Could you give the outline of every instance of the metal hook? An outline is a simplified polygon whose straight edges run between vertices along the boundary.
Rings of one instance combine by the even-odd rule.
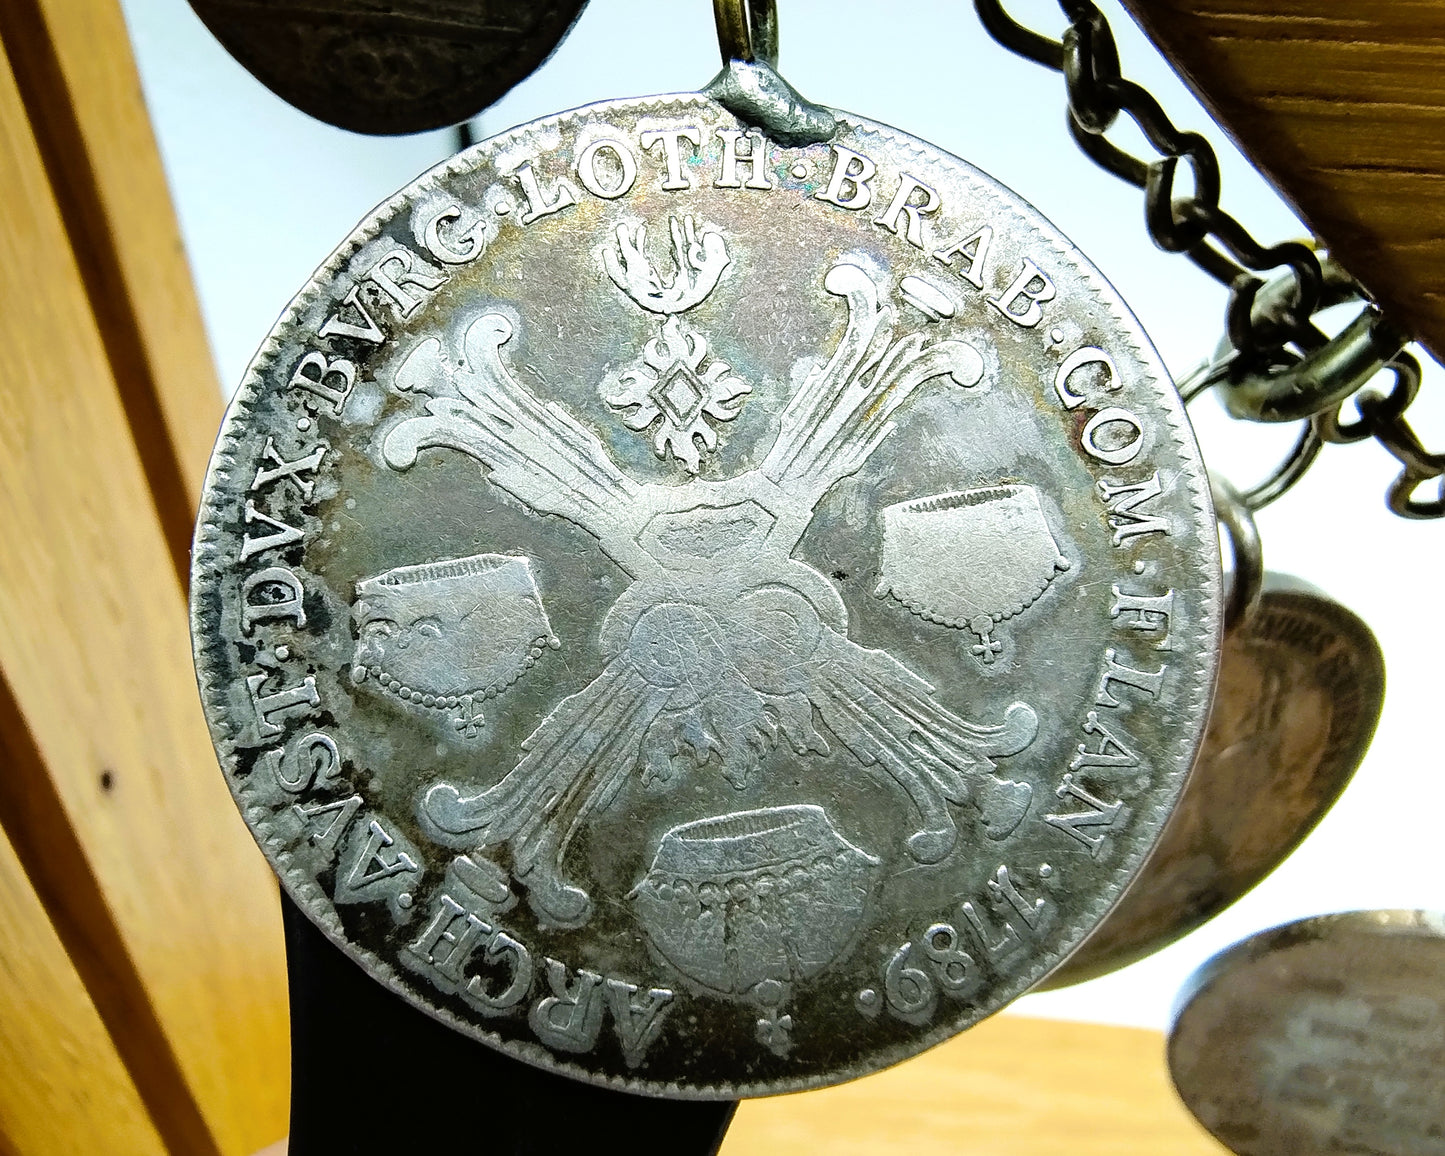
[[[1402,352],[1382,368],[1394,376],[1394,384],[1387,395],[1380,395],[1373,391],[1364,391],[1358,400],[1363,403],[1367,397],[1374,399],[1373,421],[1363,418],[1349,423],[1341,419],[1344,402],[1322,415],[1322,434],[1325,440],[1333,444],[1350,444],[1365,440],[1374,435],[1376,425],[1393,423],[1402,420],[1406,411],[1416,398],[1421,380],[1421,368],[1418,359],[1408,352]]]
[[[1318,337],[1319,347],[1302,349],[1296,361],[1230,377],[1222,393],[1228,411],[1236,418],[1267,422],[1284,422],[1314,417],[1335,409],[1396,357],[1407,343],[1407,337],[1390,325],[1373,304],[1363,298],[1362,290],[1337,261],[1325,255],[1319,262],[1323,280],[1318,301],[1299,302],[1299,278],[1290,274],[1263,285],[1257,283],[1236,288],[1236,298],[1231,307],[1239,324],[1248,327],[1287,324],[1290,314],[1308,309],[1311,313],[1350,301],[1362,301],[1362,310],[1335,338]],[[1231,338],[1241,349],[1240,334]]]
[[[1264,571],[1261,541],[1253,515],[1246,501],[1223,479],[1211,475],[1210,482],[1216,516],[1228,540],[1233,561],[1233,579],[1225,598],[1223,620],[1225,635],[1231,634],[1248,620],[1259,604],[1264,584]]]
[[[1299,436],[1287,455],[1264,481],[1237,495],[1251,513],[1257,512],[1288,492],[1304,475],[1319,455],[1327,439],[1329,415],[1314,415],[1303,423]],[[1186,406],[1212,388],[1227,380],[1229,372],[1238,353],[1226,338],[1217,348],[1214,360],[1203,363],[1179,381],[1178,390]]]
[[[779,47],[777,14],[775,0],[714,0],[713,6],[722,59],[725,66],[735,60],[751,63],[762,62],[772,68],[777,68]]]

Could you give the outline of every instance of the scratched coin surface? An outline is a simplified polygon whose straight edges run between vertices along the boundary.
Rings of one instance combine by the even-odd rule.
[[[1171,1074],[1183,1101],[1209,1131],[1240,1156],[1298,1156],[1305,1153],[1356,1153],[1362,1156],[1443,1156],[1445,1143],[1445,916],[1422,911],[1363,911],[1302,920],[1252,936],[1210,960],[1189,981],[1167,1045]]]
[[[212,466],[196,540],[192,619],[203,695],[225,774],[257,839],[298,904],[378,979],[451,1025],[531,1062],[611,1085],[679,1097],[765,1094],[834,1082],[907,1057],[992,1013],[1050,971],[1112,904],[1157,836],[1194,756],[1212,689],[1217,643],[1218,553],[1206,481],[1178,399],[1147,339],[1100,275],[1032,208],[968,165],[898,132],[846,115],[829,143],[781,148],[700,95],[606,103],[526,125],[453,157],[375,211],[301,291],[259,352],[231,406]]]
[[[1369,627],[1345,607],[1285,576],[1270,574],[1256,610],[1223,641],[1218,687],[1197,764],[1153,853],[1124,896],[1082,946],[1040,987],[1060,987],[1106,974],[1153,953],[1203,924],[1252,889],[1293,851],[1339,798],[1366,752],[1380,715],[1385,689],[1384,657]]]
[[[452,125],[475,116],[539,67],[567,34],[587,0],[328,0],[323,4],[257,3],[252,0],[189,0],[194,11],[232,56],[273,93],[311,116],[350,131],[374,134],[407,134]]]

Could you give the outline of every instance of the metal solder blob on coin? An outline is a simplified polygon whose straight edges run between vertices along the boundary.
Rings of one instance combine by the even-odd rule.
[[[673,1097],[749,1096],[835,1083],[905,1058],[991,1014],[1052,970],[1113,903],[1157,836],[1193,758],[1212,690],[1217,643],[1218,557],[1207,483],[1180,401],[1139,327],[1101,276],[1038,213],[976,169],[902,133],[844,114],[830,142],[783,148],[700,95],[602,103],[520,127],[451,159],[374,211],[297,297],[258,354],[232,405],[213,461],[196,540],[192,621],[203,695],[225,774],[256,837],[297,904],[376,978],[440,1019],[521,1059],[599,1083]]]

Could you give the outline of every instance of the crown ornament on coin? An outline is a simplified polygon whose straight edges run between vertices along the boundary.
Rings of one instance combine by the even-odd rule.
[[[192,609],[198,671],[223,770],[247,822],[298,905],[370,973],[437,1018],[517,1058],[597,1083],[661,1096],[734,1097],[821,1086],[903,1059],[994,1012],[1057,966],[1112,904],[1157,837],[1195,753],[1215,675],[1220,580],[1208,486],[1179,398],[1137,324],[1094,268],[1038,213],[975,168],[897,130],[808,104],[731,66],[713,92],[607,102],[521,126],[450,159],[377,208],[314,276],[264,344],[227,413],[197,530]],[[1116,744],[1136,759],[1127,777],[1115,772]]]

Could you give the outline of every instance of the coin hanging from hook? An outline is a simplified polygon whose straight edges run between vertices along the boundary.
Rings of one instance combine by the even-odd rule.
[[[1187,982],[1168,1041],[1169,1070],[1182,1100],[1205,1128],[1239,1156],[1289,1156],[1329,1152],[1429,1156],[1445,1152],[1445,998],[1445,916],[1419,911],[1364,911],[1305,919],[1254,935],[1211,959]]]
[[[235,397],[208,480],[195,554],[193,633],[204,698],[229,784],[260,845],[300,907],[374,977],[443,1021],[521,1060],[602,1085],[660,1096],[729,1098],[819,1087],[899,1061],[994,1012],[1052,970],[1114,902],[1158,836],[1202,740],[1219,647],[1219,561],[1207,481],[1179,396],[1136,322],[1087,260],[1021,199],[964,162],[876,122],[805,104],[765,62],[776,46],[772,4],[721,5],[750,36],[752,62],[733,59],[708,92],[606,102],[523,125],[454,156],[379,206],[318,272],[271,334]],[[1121,781],[1109,744],[1134,750],[1149,772]]]
[[[190,0],[193,10],[233,57],[274,94],[305,113],[342,129],[376,135],[402,135],[445,127],[472,118],[537,69],[559,45],[581,13],[587,0],[492,0],[483,6],[447,0],[330,0],[323,6],[239,4],[229,0]]]
[[[1384,700],[1384,659],[1372,632],[1357,616],[1329,598],[1284,575],[1268,574],[1255,608],[1225,635],[1217,693],[1200,755],[1158,846],[1129,890],[1080,949],[1041,985],[1044,990],[1063,987],[1115,971],[1171,944],[1226,909],[1272,872],[1308,835],[1347,787],[1373,736]]]

